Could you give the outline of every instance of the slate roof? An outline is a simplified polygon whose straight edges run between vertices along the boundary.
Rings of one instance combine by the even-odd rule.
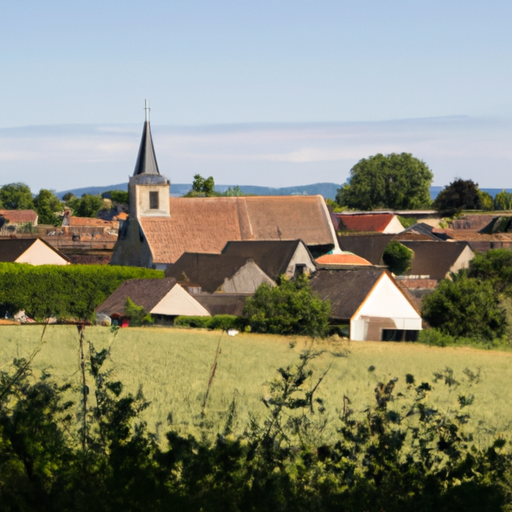
[[[302,239],[308,247],[327,246],[326,252],[336,245],[334,230],[322,196],[249,196],[245,197],[182,198],[170,198],[170,218],[162,217],[140,217],[139,221],[152,253],[154,263],[173,264],[185,252],[220,253],[228,241],[273,240],[293,240]]]
[[[146,312],[150,312],[176,284],[176,280],[172,278],[165,278],[163,279],[134,279],[126,281],[119,286],[105,301],[96,308],[96,312],[105,314],[109,316],[115,313],[124,314],[124,308],[127,296],[137,305],[143,307]]]
[[[143,127],[142,135],[137,159],[133,175],[134,176],[143,174],[160,175],[151,134],[150,124],[149,120],[146,120]]]
[[[4,239],[0,239],[0,261],[5,262],[14,262],[32,246],[37,240],[41,241],[61,257],[67,261],[71,261],[69,258],[42,238],[6,238]]]
[[[428,275],[432,279],[441,279],[445,278],[450,269],[459,257],[468,244],[464,242],[447,242],[425,241],[401,241],[402,244],[414,251],[414,256],[411,269],[404,275]]]
[[[251,294],[217,293],[212,294],[204,293],[201,293],[192,295],[212,316],[222,314],[241,316],[247,297],[253,296]]]
[[[188,283],[198,285],[206,292],[213,293],[223,284],[225,279],[230,278],[243,266],[250,260],[254,261],[265,274],[275,281],[279,275],[283,274],[301,241],[295,240],[293,241],[272,241],[228,242],[220,254],[185,253],[170,267],[166,271],[166,276],[173,277],[181,282],[184,276],[188,278]]]
[[[336,215],[340,221],[339,229],[342,230],[365,232],[383,232],[388,225],[393,219],[395,215],[388,213],[383,213],[379,214],[338,214]]]
[[[339,245],[342,251],[346,251],[351,252],[367,260],[374,265],[378,265],[382,263],[381,259],[384,251],[389,242],[393,240],[396,235],[392,234],[374,234],[372,235],[343,235],[338,237]]]
[[[323,300],[328,299],[331,303],[331,318],[342,321],[349,321],[356,312],[380,277],[386,270],[373,267],[357,267],[359,268],[341,269],[320,269],[315,272],[310,280],[310,285],[314,294]]]
[[[6,219],[9,223],[14,224],[20,224],[30,222],[36,224],[38,219],[38,215],[35,211],[30,209],[26,210],[4,210],[0,210],[0,215]]]

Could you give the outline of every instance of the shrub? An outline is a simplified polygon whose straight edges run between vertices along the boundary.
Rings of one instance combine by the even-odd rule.
[[[143,307],[137,305],[127,296],[124,309],[125,316],[129,318],[131,326],[140,326],[144,324],[153,323],[154,321],[150,314],[146,313]]]
[[[382,257],[385,264],[389,267],[390,271],[397,275],[401,275],[411,268],[412,260],[414,256],[414,252],[396,240],[392,240],[387,246]]]
[[[215,330],[221,330],[238,329],[243,328],[243,324],[241,320],[238,316],[225,314],[223,315],[216,315],[212,317],[210,321],[209,328]]]
[[[194,316],[178,316],[174,321],[174,326],[180,326],[198,328],[209,328],[212,317]]]
[[[257,332],[277,334],[297,334],[315,337],[324,337],[328,335],[330,310],[330,303],[314,296],[309,285],[308,277],[300,274],[294,281],[281,276],[278,280],[277,286],[273,287],[265,283],[259,286],[254,296],[246,300],[243,312],[243,316],[253,332]]]

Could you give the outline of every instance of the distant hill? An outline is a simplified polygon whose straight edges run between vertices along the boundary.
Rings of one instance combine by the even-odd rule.
[[[265,195],[321,195],[326,198],[334,199],[338,189],[341,185],[330,183],[318,183],[310,185],[277,188],[245,185],[238,186],[245,194]],[[79,197],[85,194],[99,194],[111,190],[128,190],[128,183],[122,183],[100,187],[87,187],[67,190],[56,193],[61,200],[65,194],[70,192]],[[182,196],[191,189],[191,184],[179,184],[171,183],[171,196],[176,197]],[[236,185],[216,185],[215,189],[221,192],[225,192],[228,188],[232,188]]]
[[[335,199],[337,191],[342,185],[333,183],[316,183],[310,185],[296,186],[277,188],[258,186],[244,185],[238,186],[245,194],[263,195],[321,195],[325,198]],[[126,183],[99,187],[86,187],[62,191],[57,193],[57,196],[62,199],[63,195],[70,192],[79,197],[86,193],[95,194],[99,194],[111,190],[127,190],[128,184]],[[191,188],[191,184],[179,184],[171,183],[171,196],[175,197],[179,197],[187,193]],[[439,193],[444,187],[440,186],[432,186],[430,189],[431,198],[435,199]],[[496,188],[482,188],[481,190],[487,192],[493,197],[504,189]],[[220,192],[225,192],[228,188],[232,188],[236,185],[216,185],[216,190]],[[512,189],[505,189],[511,193]]]

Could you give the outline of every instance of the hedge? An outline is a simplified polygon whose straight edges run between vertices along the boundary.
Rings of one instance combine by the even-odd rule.
[[[232,315],[216,315],[212,317],[194,316],[177,316],[173,324],[176,326],[183,326],[196,328],[219,329],[219,330],[238,329],[243,328],[242,321],[239,317]]]
[[[25,310],[26,314],[36,319],[42,319],[53,316],[62,319],[74,318],[87,319],[93,316],[95,308],[117,289],[124,281],[137,278],[164,278],[163,272],[144,268],[100,265],[71,265],[67,266],[49,265],[33,266],[28,264],[6,263],[0,263],[0,301],[4,306],[8,313],[13,314],[20,310]]]

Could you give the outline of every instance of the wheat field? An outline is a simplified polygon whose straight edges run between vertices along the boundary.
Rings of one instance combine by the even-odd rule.
[[[485,442],[497,435],[509,435],[512,417],[512,353],[451,347],[443,348],[410,343],[354,342],[329,340],[313,343],[305,338],[247,334],[231,337],[218,331],[192,330],[172,328],[121,328],[115,336],[107,327],[86,327],[85,337],[97,350],[111,346],[110,369],[114,378],[123,382],[126,390],[135,394],[140,386],[150,405],[143,414],[149,428],[162,440],[165,432],[171,428],[197,435],[206,431],[211,434],[222,431],[228,409],[234,399],[236,406],[236,428],[239,432],[248,426],[250,417],[261,420],[266,413],[262,400],[269,392],[269,383],[278,376],[276,369],[298,363],[301,351],[308,348],[324,351],[311,364],[314,373],[308,385],[313,386],[320,375],[330,367],[316,395],[324,400],[326,411],[322,417],[327,419],[324,435],[328,437],[334,435],[344,396],[350,398],[353,409],[361,414],[368,405],[373,405],[373,391],[377,382],[398,377],[398,390],[405,389],[405,374],[414,374],[417,383],[428,381],[433,384],[433,373],[450,368],[459,384],[450,387],[441,382],[435,383],[428,400],[441,410],[454,411],[460,394],[474,394],[474,403],[470,409],[472,419],[469,427],[478,442]],[[0,326],[0,370],[8,371],[14,358],[28,357],[37,349],[32,365],[36,375],[45,369],[58,381],[71,382],[77,390],[80,382],[79,367],[79,337],[75,326],[48,326],[43,336],[43,326]],[[220,347],[215,374],[211,385],[204,418],[201,414],[217,348]],[[479,377],[471,381],[467,369]]]

